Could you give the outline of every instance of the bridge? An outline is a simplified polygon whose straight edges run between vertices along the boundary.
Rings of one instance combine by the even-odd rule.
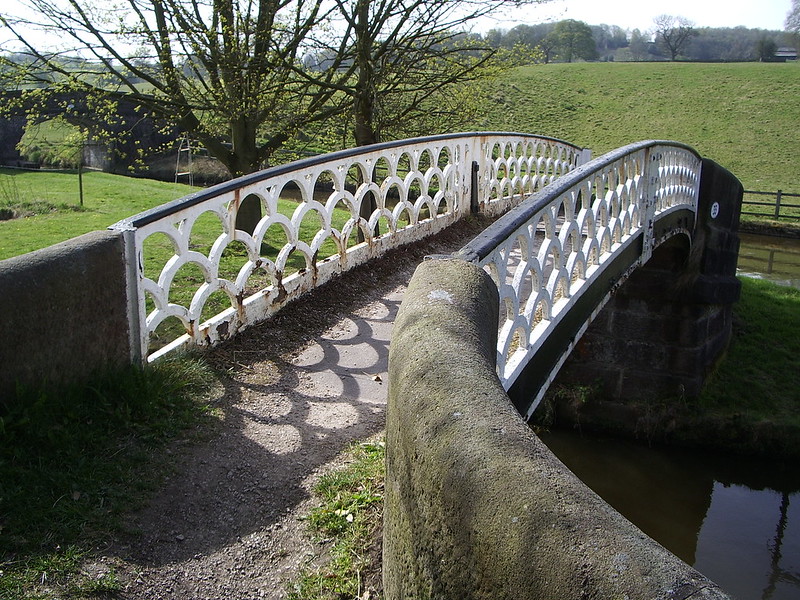
[[[203,191],[136,216],[75,244],[78,252],[106,257],[96,273],[76,273],[79,289],[102,288],[105,295],[76,310],[71,323],[54,325],[59,343],[81,343],[63,353],[63,361],[145,362],[194,346],[212,347],[267,319],[287,303],[349,269],[442,230],[475,212],[502,217],[454,255],[426,260],[413,279],[392,336],[387,423],[388,468],[384,578],[388,597],[534,596],[726,597],[720,590],[637,531],[564,471],[523,423],[592,322],[614,322],[603,314],[630,308],[612,305],[641,272],[667,287],[644,286],[644,295],[669,295],[671,304],[693,307],[679,313],[687,330],[702,330],[678,349],[692,348],[692,363],[675,370],[675,341],[666,335],[648,337],[655,354],[667,356],[658,375],[691,391],[716,358],[730,333],[730,305],[738,293],[734,278],[740,186],[731,175],[681,143],[644,141],[590,161],[587,151],[558,140],[514,134],[481,134],[423,138],[337,153],[268,170]],[[577,348],[596,376],[602,365],[621,368],[617,390],[627,390],[624,352],[609,360],[591,359],[593,348]],[[52,352],[38,369],[20,349],[27,362],[17,373],[74,373]],[[239,221],[240,208],[258,204],[259,222],[247,229]],[[100,355],[83,333],[64,329],[74,326],[104,332]],[[64,270],[74,267],[74,256],[51,257]],[[532,566],[524,549],[535,547],[542,551]],[[287,210],[280,200],[289,194],[301,201]],[[364,217],[362,205],[375,204],[373,213]],[[646,337],[653,327],[637,327]]]
[[[31,121],[29,114],[37,115],[35,121],[41,122],[60,117],[70,124],[84,128],[90,134],[83,155],[84,165],[119,173],[127,172],[136,163],[141,148],[159,149],[160,156],[165,148],[172,148],[180,135],[175,129],[158,122],[143,112],[139,106],[121,95],[117,100],[111,116],[101,120],[97,115],[110,112],[104,101],[93,99],[87,92],[76,91],[53,93],[43,97],[32,95],[29,100],[21,91],[0,91],[0,102],[4,103],[6,115],[0,118],[0,165],[20,166],[23,160],[17,147]],[[95,135],[98,130],[108,132],[103,136]]]

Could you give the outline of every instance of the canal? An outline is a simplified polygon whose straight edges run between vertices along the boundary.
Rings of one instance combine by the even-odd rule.
[[[779,237],[742,233],[740,235],[741,241],[737,271],[742,276],[755,277],[768,279],[779,284],[800,288],[800,239]]]
[[[797,466],[668,448],[652,448],[629,441],[596,435],[559,431],[541,433],[542,439],[567,467],[612,506],[651,537],[741,600],[795,600],[800,598],[800,470]],[[742,234],[738,272],[740,276],[764,278],[780,284],[800,288],[800,240],[748,234]]]
[[[607,502],[652,538],[741,600],[795,600],[800,597],[800,472],[796,467],[726,456],[643,446],[634,442],[596,435],[559,431],[540,433],[542,439],[567,467]]]

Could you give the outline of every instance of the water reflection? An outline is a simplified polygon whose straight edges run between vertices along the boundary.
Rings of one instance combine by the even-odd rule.
[[[740,275],[768,279],[780,284],[800,288],[800,240],[796,239],[752,234],[740,233],[741,242],[737,270]]]
[[[632,442],[591,435],[554,431],[540,436],[566,466],[617,510],[669,550],[719,584],[734,596],[741,599],[788,600],[800,597],[800,473],[784,465],[671,449],[644,447]]]

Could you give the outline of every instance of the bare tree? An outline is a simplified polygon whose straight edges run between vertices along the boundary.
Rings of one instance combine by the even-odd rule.
[[[792,5],[790,10],[787,15],[785,22],[785,27],[792,39],[792,41],[796,47],[800,47],[800,0],[792,0]]]
[[[328,37],[318,36],[318,51],[337,57],[329,69],[349,70],[351,76],[344,81],[316,81],[322,86],[334,84],[352,101],[353,135],[356,145],[371,144],[382,140],[387,130],[398,130],[398,124],[406,131],[419,121],[432,106],[446,107],[453,96],[453,88],[486,75],[494,51],[481,36],[466,33],[467,28],[478,19],[505,7],[542,3],[549,0],[334,0],[336,19]],[[441,123],[442,131],[451,120],[445,119]],[[447,111],[437,111],[442,119]]]
[[[135,102],[155,116],[162,117],[197,139],[236,176],[256,170],[282,145],[303,127],[343,110],[346,105],[335,98],[334,88],[311,85],[297,76],[290,66],[298,61],[309,33],[329,16],[321,0],[129,0],[106,4],[90,0],[23,0],[27,16],[0,12],[0,22],[11,35],[23,60],[6,61],[3,71],[6,91],[12,82],[20,89],[52,89],[54,82],[83,92]]]
[[[656,41],[665,49],[670,56],[671,60],[675,61],[687,44],[696,34],[693,23],[685,18],[668,15],[659,15],[654,20],[656,37]]]

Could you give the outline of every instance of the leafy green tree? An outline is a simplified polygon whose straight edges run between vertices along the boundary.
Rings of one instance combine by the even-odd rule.
[[[559,57],[566,62],[571,62],[576,59],[591,60],[597,60],[597,51],[591,28],[585,23],[571,19],[558,22],[549,36],[554,43]]]
[[[117,3],[100,3],[93,0],[21,0],[26,12],[0,11],[0,22],[26,60],[4,64],[4,89],[21,89],[26,96],[32,88],[68,88],[112,100],[123,98],[172,123],[202,143],[234,176],[259,169],[281,146],[303,128],[346,109],[331,87],[312,86],[297,77],[291,65],[300,58],[306,38],[330,13],[321,0],[302,1],[190,0],[122,0]],[[60,47],[45,47],[41,39],[56,40]],[[340,76],[332,71],[330,79]]]

